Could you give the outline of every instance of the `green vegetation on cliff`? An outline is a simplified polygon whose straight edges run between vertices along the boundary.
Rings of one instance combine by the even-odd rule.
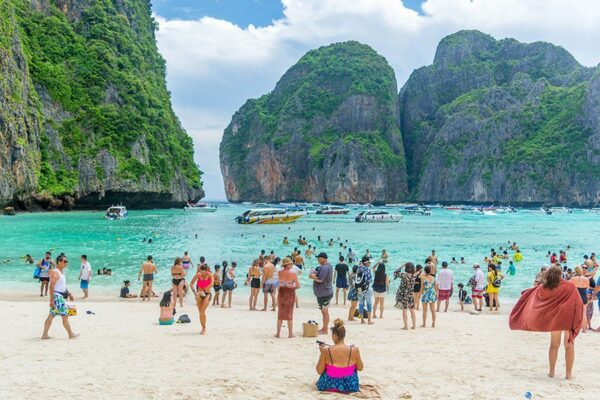
[[[19,29],[20,44],[26,57],[27,67],[37,92],[36,108],[46,126],[46,135],[42,135],[40,142],[41,163],[38,173],[38,191],[56,195],[73,194],[80,180],[78,166],[82,159],[96,160],[101,151],[106,151],[117,161],[116,178],[139,185],[142,177],[148,182],[156,182],[165,193],[169,192],[178,175],[182,175],[189,188],[201,188],[200,173],[193,160],[193,142],[182,128],[171,108],[170,99],[165,83],[165,62],[157,51],[154,34],[157,23],[152,19],[148,1],[124,0],[117,2],[110,0],[81,1],[63,0],[0,0],[0,7],[15,8],[9,12],[16,18]],[[103,166],[96,162],[94,177],[101,181],[105,178]],[[50,110],[42,110],[42,104],[51,102]]]

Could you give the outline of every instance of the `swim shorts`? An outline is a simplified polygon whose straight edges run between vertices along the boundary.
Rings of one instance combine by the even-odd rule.
[[[334,295],[327,295],[329,296],[317,297],[317,301],[319,309],[326,308],[328,307],[333,296]]]
[[[440,301],[444,301],[449,299],[451,295],[451,290],[441,290],[441,288],[438,292],[438,300]]]
[[[83,289],[88,289],[89,285],[89,280],[80,280],[80,288]]]
[[[272,279],[269,279],[265,281],[263,285],[263,293],[274,293],[274,292],[277,287],[277,281],[276,281]]]
[[[54,308],[50,308],[50,315],[55,316],[53,317],[60,316],[68,316],[67,312],[68,313],[66,305],[65,300],[62,294],[54,292],[56,293],[53,294],[54,298]]]
[[[483,290],[472,289],[472,298],[483,298]]]

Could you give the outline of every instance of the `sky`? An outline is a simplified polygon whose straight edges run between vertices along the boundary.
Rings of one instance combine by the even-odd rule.
[[[565,47],[582,65],[595,66],[600,60],[600,23],[600,1],[595,0],[259,0],[152,0],[154,14],[159,24],[157,39],[159,50],[167,62],[167,83],[175,110],[188,134],[194,139],[196,161],[202,171],[207,200],[225,199],[218,154],[221,137],[233,114],[250,98],[256,98],[271,91],[281,76],[307,51],[320,46],[347,40],[356,40],[369,45],[386,58],[395,72],[399,88],[404,84],[413,70],[432,63],[437,44],[443,37],[462,29],[478,29],[499,39],[511,37],[524,42],[545,41]]]

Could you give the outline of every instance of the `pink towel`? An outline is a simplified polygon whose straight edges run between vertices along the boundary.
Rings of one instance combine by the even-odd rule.
[[[541,285],[525,290],[511,312],[509,320],[509,325],[512,330],[518,330],[542,332],[561,331],[569,331],[568,341],[572,343],[581,329],[583,313],[583,302],[574,284],[561,280],[558,287],[553,289],[545,288]]]

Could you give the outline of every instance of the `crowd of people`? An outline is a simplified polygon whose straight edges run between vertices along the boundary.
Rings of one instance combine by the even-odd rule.
[[[392,281],[398,281],[394,306],[402,311],[403,330],[417,329],[417,311],[422,310],[420,327],[436,327],[437,313],[448,311],[451,298],[455,295],[455,277],[451,265],[466,263],[464,259],[439,262],[435,249],[426,257],[423,265],[408,261],[388,275],[389,255],[385,249],[376,260],[368,249],[360,258],[346,243],[339,244],[346,254],[338,253],[335,266],[331,265],[327,252],[319,252],[301,235],[298,239],[299,246],[308,246],[304,252],[298,247],[279,257],[273,250],[268,254],[263,249],[245,272],[239,273],[237,263],[224,261],[211,267],[202,256],[194,270],[194,263],[188,252],[175,259],[170,269],[171,281],[169,289],[164,292],[159,303],[159,325],[175,324],[176,306],[183,307],[189,292],[193,295],[198,311],[202,336],[207,333],[207,309],[211,306],[226,308],[231,307],[233,291],[238,287],[235,277],[243,276],[243,284],[249,286],[248,311],[277,311],[275,337],[280,338],[285,323],[288,338],[294,338],[294,309],[299,306],[297,291],[301,286],[301,277],[304,273],[312,283],[313,294],[321,314],[320,335],[328,334],[330,322],[329,308],[335,296],[335,304],[348,305],[348,321],[360,320],[362,324],[373,325],[376,319],[384,319],[385,299]],[[505,248],[493,249],[483,259],[484,270],[480,264],[474,264],[471,278],[465,283],[457,283],[456,300],[461,310],[472,303],[472,314],[482,313],[484,304],[492,314],[499,310],[502,282],[508,276],[516,274],[517,265],[524,258],[515,242]],[[320,390],[354,391],[358,384],[357,372],[364,368],[358,348],[343,344],[346,330],[342,320],[336,319],[331,330],[333,346],[322,344],[317,370],[321,376],[317,384]],[[550,271],[560,270],[560,280],[572,283],[582,302],[581,316],[583,332],[592,329],[593,300],[597,298],[600,287],[595,280],[598,265],[595,254],[585,256],[583,262],[572,269],[567,267],[567,250],[561,250],[559,254],[548,252],[550,265],[544,265],[534,280],[534,287],[540,285],[548,290],[558,287],[555,280],[546,278]],[[46,339],[54,317],[60,316],[70,338],[78,337],[71,329],[68,319],[69,313],[65,300],[74,298],[67,289],[64,271],[68,262],[66,254],[61,254],[53,261],[50,251],[37,264],[36,275],[40,282],[40,296],[49,296],[50,312],[45,323],[42,338]],[[158,270],[151,255],[141,265],[138,275],[142,285],[139,297],[143,302],[159,296],[154,291],[153,283]],[[79,279],[83,297],[87,299],[92,270],[87,256],[82,254]],[[138,298],[130,290],[131,281],[125,280],[120,292],[121,298]],[[304,259],[316,257],[316,267],[308,267]],[[553,333],[551,354],[560,337]],[[508,265],[507,272],[503,273],[503,263]],[[289,242],[287,236],[282,242],[287,246]],[[551,355],[550,365],[557,361]],[[568,352],[574,351],[569,341]],[[567,371],[573,366],[567,362]],[[262,308],[259,303],[262,291]]]

